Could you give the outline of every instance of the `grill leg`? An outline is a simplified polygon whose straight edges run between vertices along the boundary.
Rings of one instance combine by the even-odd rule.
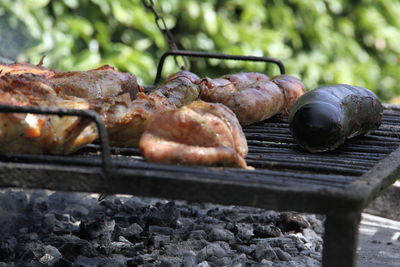
[[[361,212],[351,212],[347,213],[333,213],[327,214],[325,224],[324,244],[322,262],[323,267],[339,266],[344,267],[351,267],[356,266],[356,257],[357,259],[356,251],[358,243],[358,234],[361,217]]]

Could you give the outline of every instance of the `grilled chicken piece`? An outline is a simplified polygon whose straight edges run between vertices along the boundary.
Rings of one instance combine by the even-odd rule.
[[[0,64],[0,76],[8,74],[11,75],[31,74],[36,75],[42,76],[44,78],[49,78],[53,77],[56,72],[58,72],[59,71],[55,70],[48,69],[39,65],[33,65],[28,63],[22,62],[21,63],[5,64]]]
[[[237,167],[250,169],[243,158],[247,155],[247,142],[238,120],[230,109],[221,104],[209,103],[202,101],[196,101],[179,109],[162,112],[157,114],[150,122],[140,140],[140,149],[146,161],[173,164],[218,166]]]
[[[135,98],[137,93],[142,90],[138,84],[135,76],[127,73],[118,72],[116,68],[106,65],[96,69],[85,71],[63,72],[55,73],[49,80],[55,84],[58,88],[59,92],[68,95],[84,98],[94,98],[114,96],[120,95],[125,93],[129,93],[133,99]]]
[[[65,95],[66,92],[60,92],[61,84],[57,78],[29,73],[9,73],[0,75],[0,104],[24,106],[61,107],[76,109],[89,109],[97,111],[102,117],[107,128],[111,145],[138,146],[139,139],[150,119],[153,115],[166,110],[172,110],[198,99],[200,93],[198,85],[191,82],[199,78],[193,74],[185,71],[174,74],[167,78],[166,82],[155,90],[147,94],[139,92],[136,99],[132,100],[132,91],[114,96],[95,98],[88,97],[88,99]],[[95,125],[88,119],[71,116],[64,117],[29,114],[12,114],[0,113],[0,145],[3,144],[0,151],[5,152],[66,154],[76,151],[84,145],[97,139],[98,135]],[[97,86],[91,78],[101,75],[101,70],[93,70],[82,73],[72,72],[70,76],[62,74],[65,82],[71,76],[74,84],[79,84],[78,80],[82,79],[81,84]],[[103,81],[100,76],[100,88]],[[108,67],[103,71],[110,71]]]
[[[37,153],[67,154],[77,150],[84,145],[93,141],[97,138],[97,133],[81,135],[84,129],[90,125],[91,121],[88,119],[80,117],[66,116],[61,117],[55,116],[32,114],[0,113],[0,152]],[[0,77],[0,104],[4,104],[16,106],[28,106],[55,107],[79,109],[89,109],[90,105],[86,100],[71,96],[58,96],[54,91],[51,83],[44,79],[27,75],[21,75],[17,76],[7,74]]]
[[[58,94],[62,94],[84,98],[93,98],[115,96],[126,93],[130,94],[133,100],[138,92],[143,90],[138,84],[135,76],[128,73],[119,72],[116,68],[106,65],[99,68],[85,71],[79,71],[65,72],[47,69],[43,67],[26,63],[14,63],[16,64],[4,65],[0,64],[0,76],[5,74],[14,75],[30,74],[50,81],[54,86],[54,88]]]
[[[117,97],[94,99],[89,101],[94,109],[101,114],[105,122],[111,144],[118,146],[138,146],[140,138],[148,123],[154,115],[165,111],[175,109],[190,103],[199,98],[200,92],[199,86],[193,82],[199,79],[195,74],[187,71],[181,71],[167,77],[165,82],[147,94],[142,93],[138,93],[137,98],[132,101],[127,94]]]
[[[283,75],[272,78],[271,80],[265,75],[257,73],[241,73],[228,75],[215,79],[206,78],[202,79],[197,82],[201,89],[201,99],[205,101],[224,104],[230,108],[236,115],[242,125],[247,125],[264,120],[280,113],[286,113],[293,104],[296,99],[305,92],[305,88],[301,81],[294,77],[287,75]]]

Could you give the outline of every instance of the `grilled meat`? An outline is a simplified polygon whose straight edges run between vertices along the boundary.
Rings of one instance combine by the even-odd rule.
[[[97,133],[87,134],[81,135],[82,131],[90,125],[91,121],[82,117],[62,116],[64,117],[33,114],[28,114],[0,113],[0,152],[38,153],[67,154],[77,150],[84,145],[93,141],[97,138]],[[86,100],[71,96],[58,96],[53,89],[47,80],[27,75],[21,75],[17,76],[7,74],[0,77],[0,104],[19,106],[29,106],[56,107],[76,109],[89,109],[90,105]]]
[[[81,73],[75,72],[58,74],[49,79],[49,76],[18,72],[18,74],[9,72],[0,76],[0,104],[24,106],[61,107],[76,109],[89,109],[97,111],[102,117],[105,123],[109,136],[111,145],[130,146],[137,146],[141,135],[150,119],[153,115],[166,110],[172,110],[187,104],[198,98],[200,93],[198,85],[192,83],[199,78],[192,73],[184,71],[169,76],[164,83],[148,94],[138,93],[136,99],[132,100],[132,91],[123,93],[113,92],[118,95],[95,98],[89,97],[85,98],[66,95],[68,89],[64,90],[67,79],[71,78],[70,84],[83,85],[99,89],[104,81],[100,77],[97,85],[92,78],[101,75],[102,70],[98,69]],[[75,151],[84,145],[93,141],[98,137],[96,127],[87,119],[69,116],[64,117],[28,114],[8,114],[2,113],[0,121],[0,144],[12,143],[9,147],[3,146],[0,151],[7,152],[45,153],[66,154]],[[56,79],[62,76],[65,84]],[[108,67],[103,71],[111,71]]]
[[[283,75],[275,77],[270,80],[265,74],[251,73],[241,73],[228,75],[215,79],[206,78],[202,79],[197,82],[200,86],[201,90],[201,99],[205,101],[224,104],[230,108],[236,115],[242,125],[247,125],[267,119],[279,113],[287,113],[287,111],[298,97],[304,93],[305,89],[304,85],[298,79],[288,75]]]
[[[94,99],[90,101],[95,110],[101,114],[104,119],[109,136],[111,145],[126,146],[138,146],[139,140],[149,121],[154,115],[168,110],[172,110],[183,106],[197,100],[200,94],[199,86],[193,82],[199,79],[195,74],[187,71],[181,71],[167,77],[165,82],[147,94],[142,93],[138,93],[137,98],[132,102],[127,94],[123,95],[117,98],[108,98]]]
[[[56,70],[51,70],[40,66],[32,65],[28,63],[14,63],[16,64],[4,65],[0,64],[0,75],[25,75],[29,74],[47,80],[52,83],[55,90],[58,94],[62,94],[84,98],[93,98],[115,96],[126,93],[130,94],[132,98],[135,98],[137,93],[142,90],[138,84],[135,76],[128,73],[119,72],[116,68],[106,65],[99,68],[85,71],[80,71],[64,72]]]
[[[230,109],[221,104],[209,103],[202,101],[196,101],[179,109],[158,113],[150,122],[143,134],[140,140],[140,149],[145,159],[151,162],[169,163],[189,165],[223,166],[234,167],[249,168],[244,159],[247,154],[247,142],[238,120]]]
[[[42,76],[44,78],[49,78],[53,77],[56,72],[58,72],[59,71],[55,70],[48,69],[39,65],[33,65],[28,63],[22,62],[18,63],[8,64],[0,64],[0,76],[8,74],[10,75],[14,75],[29,74]]]
[[[136,96],[136,95],[141,89],[137,82],[136,77],[130,74],[119,72],[116,68],[106,65],[96,69],[85,71],[63,72],[55,73],[49,80],[55,84],[58,88],[59,92],[68,95],[84,98],[93,98],[115,96],[120,95],[125,93],[129,93],[133,100]]]
[[[306,89],[303,83],[297,78],[293,76],[289,75],[279,75],[274,77],[273,78],[272,76],[271,81],[278,85],[278,86],[282,91],[284,95],[285,100],[285,104],[283,109],[281,114],[288,115],[291,108],[299,97],[305,93]]]

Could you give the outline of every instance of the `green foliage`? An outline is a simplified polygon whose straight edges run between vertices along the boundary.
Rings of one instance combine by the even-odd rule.
[[[301,78],[308,88],[337,83],[346,83],[367,87],[386,100],[400,93],[399,63],[400,38],[400,4],[395,0],[362,0],[358,1],[330,0],[307,1],[303,0],[207,0],[203,1],[189,0],[155,0],[157,10],[163,14],[177,41],[186,49],[244,55],[265,55],[279,58],[284,62],[288,72]],[[0,4],[0,55],[21,61],[38,62],[42,56],[46,55],[45,65],[66,70],[86,69],[108,64],[136,74],[145,84],[151,84],[154,78],[158,61],[162,53],[168,50],[168,45],[155,24],[153,14],[138,0],[2,0]],[[273,75],[278,73],[277,67],[259,63],[213,60],[191,59],[191,70],[202,76],[217,76],[238,71],[258,71]],[[179,70],[172,60],[168,60],[163,74]]]

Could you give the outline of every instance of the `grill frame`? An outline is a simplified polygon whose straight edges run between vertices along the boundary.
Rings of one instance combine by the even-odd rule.
[[[286,210],[296,210],[302,212],[324,213],[328,210],[340,212],[346,212],[364,208],[387,187],[395,182],[400,173],[400,147],[380,159],[375,159],[375,164],[361,175],[342,175],[337,177],[344,179],[341,186],[332,186],[329,181],[325,184],[314,184],[306,181],[302,186],[301,179],[315,179],[319,182],[325,180],[318,177],[331,176],[322,172],[311,173],[287,169],[281,170],[280,166],[265,169],[247,170],[229,168],[165,165],[138,160],[138,156],[128,157],[121,156],[121,152],[111,157],[107,153],[83,158],[79,155],[67,156],[16,154],[1,154],[0,159],[0,186],[5,187],[38,188],[67,191],[98,192],[128,194],[195,201],[248,206]],[[94,154],[109,149],[107,141],[106,144],[87,146],[87,150],[94,150]],[[27,107],[16,109],[6,106],[0,106],[0,111],[21,112]],[[125,150],[125,154],[133,153],[138,154],[139,149],[119,148],[113,148],[113,150]],[[47,113],[46,109],[36,109],[28,108],[28,112]],[[385,110],[398,110],[400,116],[400,107],[396,107],[385,105]],[[318,155],[310,154],[310,156],[323,159],[325,155]],[[78,114],[63,110],[61,114]],[[306,155],[308,152],[301,151],[295,152]],[[293,175],[299,182],[294,183]],[[335,153],[327,156],[334,157]],[[245,134],[248,128],[244,127]],[[103,162],[108,162],[106,167]]]
[[[341,176],[343,186],[329,186],[322,184],[304,183],[293,183],[294,178],[316,180],[329,175],[321,171],[328,171],[330,167],[321,168],[320,173],[307,172],[314,166],[306,162],[303,170],[279,172],[279,168],[291,168],[289,162],[284,165],[270,164],[267,171],[178,166],[149,163],[139,160],[138,149],[118,148],[110,148],[119,151],[119,156],[111,156],[104,124],[99,116],[93,112],[48,108],[0,106],[0,112],[26,112],[30,113],[84,116],[95,121],[101,136],[100,146],[90,145],[83,149],[96,154],[88,158],[83,158],[78,154],[71,157],[44,155],[32,155],[4,154],[0,155],[0,187],[33,188],[67,191],[130,194],[134,195],[233,205],[251,206],[282,211],[291,210],[301,212],[326,214],[324,242],[323,266],[355,266],[358,227],[362,210],[383,191],[400,177],[400,126],[396,129],[396,124],[400,122],[394,116],[400,113],[400,106],[385,105],[386,117],[382,126],[376,132],[380,134],[375,137],[379,146],[364,148],[373,141],[360,138],[352,139],[354,162],[360,161],[374,163],[362,171],[355,169],[353,174]],[[278,117],[254,126],[243,127],[249,139],[250,149],[264,149],[265,153],[280,149],[285,152],[280,156],[282,161],[296,146],[287,135],[287,122]],[[221,59],[230,59],[228,55],[188,51],[169,51],[161,58],[178,55],[200,57],[216,56]],[[248,129],[266,129],[266,125],[275,126],[268,140],[262,140],[263,132],[252,132]],[[268,142],[276,146],[258,148],[257,142]],[[251,153],[248,162],[267,162],[269,158],[251,159]],[[234,56],[236,60],[254,60],[254,57]],[[399,138],[399,144],[391,143],[391,134]],[[161,77],[162,63],[159,63],[157,78]],[[387,148],[393,145],[398,147],[391,152]],[[131,153],[137,155],[130,158],[122,155]],[[338,159],[332,154],[328,154],[334,162]],[[347,153],[344,147],[341,153]],[[312,155],[317,158],[325,156]],[[99,157],[99,147],[102,151]]]

